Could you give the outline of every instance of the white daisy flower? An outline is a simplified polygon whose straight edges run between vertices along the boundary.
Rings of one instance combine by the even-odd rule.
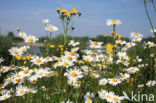
[[[121,80],[117,78],[110,78],[109,80],[108,78],[108,83],[111,84],[115,86],[119,84],[120,82],[121,84]]]
[[[0,96],[0,101],[6,100],[7,99],[11,97],[10,93],[4,93],[4,94]]]
[[[114,97],[114,92],[106,92],[104,96],[108,103],[109,101],[111,103],[112,101],[113,95]]]
[[[136,45],[136,44],[132,42],[133,43],[128,42],[130,43],[126,43],[127,47],[131,48],[132,47]]]
[[[27,93],[28,88],[20,85],[16,88],[16,96],[22,96]]]
[[[98,42],[90,40],[89,43],[90,44],[89,47],[92,48],[101,48],[103,43],[104,42]]]
[[[24,38],[25,43],[34,43],[38,40],[35,36],[31,35],[29,35],[25,37]]]
[[[19,50],[20,48],[22,52],[28,51],[27,50],[31,47],[29,46],[23,46],[19,48]]]
[[[38,78],[37,75],[35,75],[30,77],[29,76],[29,81],[32,83],[36,83]],[[39,74],[38,73],[38,75],[39,75]]]
[[[146,86],[150,87],[155,86],[156,82],[156,81],[152,80],[149,80],[146,84]]]
[[[74,65],[72,61],[69,61],[65,60],[60,62],[60,66],[62,66],[68,68]]]
[[[18,36],[23,39],[24,38],[28,35],[24,32],[20,32],[19,31]]]
[[[28,77],[31,76],[32,72],[33,74],[33,70],[29,70],[28,68],[24,68],[23,70],[18,73],[24,76],[24,77]]]
[[[76,46],[80,44],[79,42],[75,42],[74,40],[71,40],[68,45],[71,46]]]
[[[40,68],[36,73],[37,78],[40,78],[48,76],[49,73],[47,69],[46,68],[44,69]]]
[[[156,46],[156,44],[153,43],[155,42],[151,42],[149,41],[145,44],[149,46],[149,48]]]
[[[1,56],[0,58],[0,62],[1,64],[4,60]]]
[[[99,81],[99,85],[106,85],[108,80],[104,78],[100,80]]]
[[[59,29],[57,27],[50,24],[48,24],[45,28],[46,31],[51,31],[49,32],[56,31]]]
[[[130,78],[130,75],[127,73],[122,74],[124,73],[120,73],[120,79],[123,80]]]
[[[36,92],[38,91],[33,88],[27,88],[27,92],[30,93],[38,93]]]
[[[23,52],[21,51],[22,50],[16,47],[11,47],[13,48],[9,49],[10,54],[13,56],[19,56],[23,54]]]
[[[112,103],[121,103],[124,98],[122,97],[118,97],[120,96],[113,95],[111,102]]]
[[[86,99],[84,103],[92,103],[92,100],[91,99],[87,99],[87,101]]]
[[[135,73],[135,72],[139,71],[139,68],[135,67],[131,67],[127,69],[127,72],[131,74]]]
[[[130,34],[132,38],[142,38],[144,36],[142,34],[134,32],[131,32]]]
[[[53,58],[48,56],[44,58],[44,60],[46,63],[54,60],[53,59]]]
[[[45,19],[42,21],[44,24],[48,24],[49,23],[49,19]]]
[[[120,25],[121,23],[121,21],[116,19],[116,20],[109,19],[107,20],[106,21],[107,26],[116,25]]]
[[[151,28],[150,32],[153,33],[153,30]],[[154,29],[154,33],[156,33],[156,29]]]
[[[45,63],[45,61],[43,57],[36,56],[32,56],[30,61],[34,64],[38,65],[39,67],[40,65]]]
[[[132,41],[135,42],[141,42],[142,38],[138,37],[139,38],[133,38]]]
[[[99,78],[100,76],[98,75],[100,74],[92,73],[89,75],[93,78]]]
[[[76,80],[83,77],[82,71],[79,71],[81,70],[74,68],[76,69],[68,69],[67,72],[64,73],[64,76],[68,77],[68,79],[71,79]]]
[[[105,99],[105,96],[107,92],[106,90],[105,90],[98,91],[98,94],[101,99]]]
[[[116,40],[116,44],[118,44],[122,45],[126,44],[126,41],[122,40]]]
[[[93,98],[94,98],[95,94],[94,96],[94,93],[87,92],[85,96],[84,97],[85,100],[89,100]]]
[[[81,67],[84,72],[88,72],[89,71],[89,67],[87,66],[83,66]]]
[[[4,73],[9,71],[9,67],[6,66],[2,66],[0,69],[0,73]]]
[[[73,52],[77,52],[79,49],[79,47],[75,47],[70,50]]]

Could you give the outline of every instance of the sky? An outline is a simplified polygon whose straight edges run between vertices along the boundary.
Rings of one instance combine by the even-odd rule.
[[[13,32],[17,37],[17,33],[16,29],[17,27],[21,28],[21,31],[34,35],[38,37],[43,36],[45,36],[44,24],[42,22],[43,19],[49,19],[51,24],[56,26],[60,29],[52,34],[55,36],[63,32],[62,25],[58,15],[56,11],[57,8],[68,9],[69,11],[73,8],[76,8],[80,13],[81,11],[82,15],[76,22],[75,25],[75,29],[72,35],[75,36],[85,36],[94,37],[100,34],[101,35],[110,35],[110,34],[112,30],[112,26],[107,26],[106,24],[106,20],[109,19],[120,19],[122,23],[121,25],[117,26],[117,33],[121,34],[128,37],[131,32],[138,32],[144,35],[145,37],[154,35],[150,32],[150,25],[146,15],[143,3],[141,0],[0,0],[0,32],[2,35],[6,35],[9,31]],[[156,13],[153,8],[151,3],[148,3],[148,9],[155,28],[156,28]]]

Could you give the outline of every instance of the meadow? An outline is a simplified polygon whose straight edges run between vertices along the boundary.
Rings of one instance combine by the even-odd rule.
[[[74,25],[79,18],[83,15],[75,8],[72,8],[69,13],[69,10],[59,8],[55,11],[59,13],[58,14],[63,27],[63,35],[53,37],[53,32],[57,31],[59,28],[50,24],[50,20],[46,19],[43,20],[43,25],[45,25],[45,37],[41,38],[40,39],[32,35],[28,35],[27,33],[20,30],[20,28],[17,28],[18,36],[19,34],[18,40],[31,46],[23,46],[17,47],[11,45],[14,41],[12,36],[2,37],[0,43],[2,44],[0,52],[2,57],[0,59],[0,102],[3,103],[155,103],[156,89],[156,33],[155,29],[152,29],[153,37],[145,38],[144,39],[143,34],[136,32],[132,32],[128,34],[132,37],[130,38],[125,38],[120,34],[116,32],[116,26],[120,27],[122,23],[119,19],[110,19],[106,20],[106,25],[111,26],[112,30],[109,35],[100,35],[95,38],[81,37],[83,38],[70,36],[74,30]],[[39,41],[44,42],[44,46],[39,48],[40,52],[36,54],[33,49],[33,45]]]

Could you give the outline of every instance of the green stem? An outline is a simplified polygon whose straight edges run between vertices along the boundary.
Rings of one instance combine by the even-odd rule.
[[[114,35],[116,31],[115,28],[115,26],[117,25],[113,24],[113,31],[112,35]]]
[[[154,28],[150,17],[147,9],[147,5],[145,0],[144,1],[144,5],[146,13],[147,16],[149,21],[154,35],[156,36],[156,34],[154,32]]]
[[[154,0],[152,0],[152,3],[155,10],[156,12],[156,6],[154,2]]]
[[[63,28],[64,34],[64,46],[66,43],[66,28],[64,23],[64,19],[62,19]]]

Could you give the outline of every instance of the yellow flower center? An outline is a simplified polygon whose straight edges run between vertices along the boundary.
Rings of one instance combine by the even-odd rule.
[[[83,68],[85,69],[83,70],[88,71],[88,68],[86,67]]]
[[[40,59],[36,59],[36,63],[40,63],[42,61]]]
[[[20,94],[23,94],[24,92],[24,90],[20,90]]]
[[[68,66],[70,64],[68,62],[64,62],[63,64],[64,66]]]
[[[130,48],[132,45],[133,44],[129,44]]]
[[[0,84],[0,87],[4,86],[4,84]]]
[[[22,34],[20,34],[20,37],[23,38],[25,36]]]
[[[20,74],[16,74],[16,77],[21,77],[21,75]]]
[[[22,48],[22,51],[26,51],[26,48]]]
[[[102,81],[102,84],[106,84],[106,81]]]
[[[134,72],[135,71],[134,67],[132,70],[131,68],[131,72]]]
[[[54,48],[56,46],[54,45],[50,45],[50,48]]]
[[[75,53],[71,51],[70,53],[69,51],[69,55],[74,56],[75,54]]]
[[[114,24],[118,22],[116,20],[112,20],[112,24],[113,22]]]
[[[98,45],[98,44],[95,40],[94,42],[93,40],[92,45]]]
[[[39,76],[42,76],[43,74],[43,72],[41,72],[40,71]]]
[[[140,35],[138,33],[134,33],[133,35],[134,37],[138,37]]]
[[[96,75],[94,74],[92,74],[91,77],[96,77]]]
[[[87,101],[86,103],[91,103],[91,101]]]
[[[49,59],[49,57],[44,58],[48,61]]]
[[[112,101],[118,102],[119,100],[120,99],[116,97],[112,99],[114,100]]]
[[[88,96],[89,99],[91,99],[91,96]]]
[[[30,92],[34,91],[32,89],[28,89],[29,93]]]
[[[32,82],[36,82],[36,80],[32,80]]]
[[[12,78],[8,78],[7,81],[10,82],[12,81]]]
[[[122,78],[125,78],[125,75],[123,74],[119,76]]]
[[[71,73],[70,74],[71,77],[76,77],[77,75],[77,73],[75,72],[73,72]]]
[[[0,90],[0,94],[1,93],[5,90]]]
[[[33,38],[28,38],[28,42],[33,42]]]
[[[53,31],[54,30],[53,27],[49,27],[49,29],[48,27],[49,31]]]
[[[72,44],[76,44],[76,42],[72,42]]]
[[[115,78],[112,79],[113,82],[117,82],[117,79]]]
[[[19,52],[16,50],[13,51],[14,54],[18,54]]]
[[[5,71],[5,68],[1,68],[1,71]]]
[[[18,84],[21,80],[20,79],[16,79],[16,81]]]
[[[10,68],[14,68],[14,66],[12,65],[10,66],[8,67]]]
[[[26,69],[26,70],[23,71],[24,74],[26,74],[30,71]]]
[[[111,98],[111,96],[109,95],[107,95],[106,98]]]
[[[73,57],[69,56],[68,55],[67,60],[72,60],[72,58]]]
[[[4,96],[2,97],[4,100],[8,98],[7,96]]]

